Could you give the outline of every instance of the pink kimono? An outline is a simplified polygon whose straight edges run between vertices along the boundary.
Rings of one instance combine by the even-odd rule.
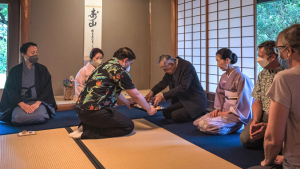
[[[77,100],[83,88],[84,87],[87,80],[95,68],[94,66],[89,63],[91,62],[88,62],[87,65],[80,69],[75,78],[75,90],[76,100]]]
[[[245,75],[240,71],[239,67],[235,67],[235,69],[229,76],[225,73],[221,76],[220,82],[216,90],[214,108],[219,110],[223,112],[230,110],[230,114],[223,116],[219,116],[215,118],[211,118],[209,113],[205,115],[194,121],[194,124],[200,131],[211,134],[227,134],[238,131],[242,126],[243,124],[247,124],[252,115],[251,109],[254,99],[250,96],[254,86],[250,78]]]

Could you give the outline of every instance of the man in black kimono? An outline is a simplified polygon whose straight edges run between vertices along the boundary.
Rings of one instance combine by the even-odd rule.
[[[163,114],[166,119],[171,119],[176,123],[193,121],[198,117],[205,114],[208,102],[206,95],[201,85],[195,70],[194,66],[189,62],[178,57],[175,59],[168,55],[163,55],[159,57],[158,63],[160,67],[165,73],[163,79],[156,85],[152,89],[146,96],[146,100],[149,101],[158,93],[163,90],[168,86],[170,90],[167,92],[157,95],[155,99],[154,105],[156,105],[163,99],[167,100],[171,99],[171,106],[163,110]]]
[[[57,108],[55,101],[53,93],[51,80],[51,76],[47,69],[44,65],[37,63],[38,57],[38,53],[37,44],[30,42],[26,42],[28,43],[23,44],[20,51],[25,60],[20,64],[16,66],[11,69],[7,78],[2,97],[0,104],[0,121],[11,122],[17,126],[35,124],[46,123],[53,113],[54,115]]]

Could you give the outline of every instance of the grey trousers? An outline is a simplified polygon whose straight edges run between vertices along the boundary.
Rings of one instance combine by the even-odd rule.
[[[281,165],[273,165],[271,166],[254,166],[247,169],[283,169],[283,166]]]
[[[27,113],[18,106],[13,110],[12,114],[12,118],[11,122],[16,126],[21,126],[35,124],[40,124],[45,123],[48,121],[49,117],[49,115],[45,106],[41,104],[33,113],[29,114]],[[30,105],[34,103],[35,103],[35,101],[33,102],[25,103]]]
[[[240,135],[240,141],[243,147],[249,149],[263,149],[263,146],[264,138],[262,138],[258,140],[254,140],[250,139],[250,126],[253,120],[252,118],[248,123],[243,130]],[[261,122],[267,123],[268,121],[268,116],[264,114],[261,120]]]

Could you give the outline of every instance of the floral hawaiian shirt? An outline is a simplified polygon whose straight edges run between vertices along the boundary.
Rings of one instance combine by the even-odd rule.
[[[133,83],[129,74],[123,66],[121,66],[116,58],[113,58],[102,64],[94,70],[88,79],[85,86],[80,94],[76,103],[76,107],[81,110],[98,110],[105,107],[113,107],[115,104],[121,91],[125,89],[134,89],[135,87]]]
[[[262,103],[264,113],[267,115],[269,114],[269,109],[271,101],[267,94],[268,91],[273,82],[273,80],[276,74],[285,69],[281,66],[280,66],[275,70],[270,70],[264,69],[259,73],[257,82],[256,83],[251,96],[255,99],[261,101]]]

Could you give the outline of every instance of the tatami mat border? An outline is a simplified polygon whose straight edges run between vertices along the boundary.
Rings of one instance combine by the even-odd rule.
[[[95,167],[97,169],[105,169],[105,168],[92,153],[85,145],[80,139],[74,139],[74,140],[76,143],[81,149],[87,157]],[[69,127],[64,128],[69,132],[67,133],[70,133],[74,131]]]

